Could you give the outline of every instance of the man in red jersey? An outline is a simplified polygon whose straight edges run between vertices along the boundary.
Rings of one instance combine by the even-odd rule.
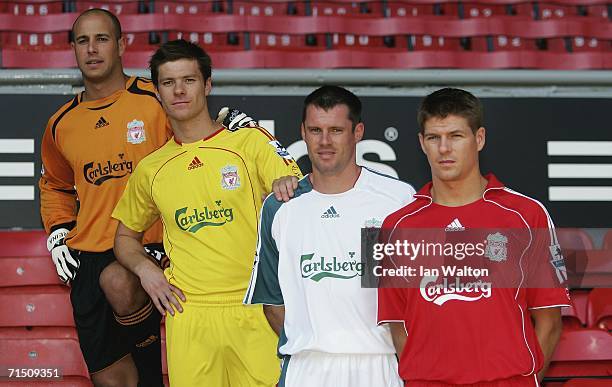
[[[482,125],[482,108],[478,99],[468,92],[458,89],[444,88],[424,98],[418,113],[419,141],[431,167],[432,180],[415,195],[415,201],[387,217],[381,230],[381,242],[393,244],[414,229],[436,230],[431,234],[444,235],[445,240],[459,240],[472,230],[490,230],[480,258],[490,266],[505,264],[501,271],[519,278],[496,287],[494,282],[484,287],[482,281],[465,284],[458,274],[449,287],[448,272],[426,277],[411,288],[383,278],[379,289],[378,324],[390,324],[397,352],[400,357],[400,375],[408,386],[447,386],[452,385],[491,386],[537,386],[548,366],[561,332],[561,306],[569,306],[569,298],[562,283],[567,277],[551,219],[541,203],[507,188],[492,174],[482,176],[479,166],[479,153],[485,145],[485,129]],[[536,287],[529,276],[534,274],[546,279]],[[455,255],[455,267],[462,267],[469,261]],[[414,262],[425,259],[420,255]]]

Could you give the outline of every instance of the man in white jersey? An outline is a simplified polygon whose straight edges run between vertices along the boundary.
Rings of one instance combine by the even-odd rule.
[[[379,227],[385,216],[413,200],[414,189],[408,184],[356,165],[356,144],[363,137],[364,125],[361,120],[361,101],[352,93],[338,86],[323,86],[305,98],[301,130],[302,137],[306,143],[313,172],[299,181],[292,200],[283,203],[271,195],[265,200],[261,214],[257,252],[251,280],[245,299],[246,304],[262,304],[269,323],[279,336],[279,353],[284,359],[279,387],[307,386],[398,387],[404,385],[398,374],[395,352],[389,331],[376,326],[376,289],[361,288],[361,277],[364,273],[361,258],[361,227]]]

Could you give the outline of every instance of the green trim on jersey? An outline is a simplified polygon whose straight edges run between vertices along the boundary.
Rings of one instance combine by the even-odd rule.
[[[250,283],[245,302],[251,304],[284,305],[284,301],[278,278],[279,252],[275,241],[272,235],[272,224],[277,213],[284,203],[275,199],[274,195],[269,195],[265,201],[262,208],[256,261],[253,276]],[[298,187],[294,192],[294,196],[291,200],[295,200],[302,195],[309,192],[313,189],[307,176],[299,181]]]

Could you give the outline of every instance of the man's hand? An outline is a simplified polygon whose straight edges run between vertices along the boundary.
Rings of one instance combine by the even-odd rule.
[[[287,202],[294,196],[294,192],[298,186],[298,177],[290,175],[281,177],[273,181],[272,186],[272,191],[275,197],[278,201],[282,201]]]
[[[47,247],[51,255],[53,263],[55,264],[57,273],[62,282],[66,283],[70,280],[74,280],[80,264],[79,260],[71,255],[69,248],[65,245],[64,238],[69,232],[69,230],[65,228],[61,228],[52,232],[48,238],[47,243]]]
[[[185,303],[186,299],[182,291],[169,283],[163,273],[162,269],[150,260],[145,260],[136,267],[135,272],[138,276],[144,289],[147,293],[160,313],[164,316],[168,311],[173,317],[176,310],[182,313],[183,309],[178,299]]]
[[[243,127],[253,127],[258,126],[258,122],[254,119],[246,114],[237,109],[231,109],[227,107],[223,107],[219,112],[217,117],[216,122],[224,125],[228,130],[233,131]]]

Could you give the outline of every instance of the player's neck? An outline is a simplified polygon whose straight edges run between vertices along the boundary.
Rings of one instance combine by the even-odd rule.
[[[179,142],[187,144],[202,140],[210,136],[217,131],[222,128],[222,125],[212,120],[206,108],[204,109],[201,114],[188,120],[182,121],[170,119],[175,137]]]
[[[126,87],[126,82],[129,77],[121,71],[109,78],[102,81],[98,81],[84,78],[84,84],[85,88],[82,100],[85,101],[91,101],[105,98]]]
[[[481,175],[479,170],[475,170],[475,172],[460,180],[454,181],[443,181],[433,176],[431,193],[433,202],[442,205],[452,207],[462,206],[479,200],[482,196],[486,188],[488,181]]]
[[[355,164],[354,164],[349,167],[345,168],[341,173],[323,173],[314,169],[313,170],[309,177],[314,190],[324,194],[337,194],[345,192],[353,188],[361,173],[361,167]]]

